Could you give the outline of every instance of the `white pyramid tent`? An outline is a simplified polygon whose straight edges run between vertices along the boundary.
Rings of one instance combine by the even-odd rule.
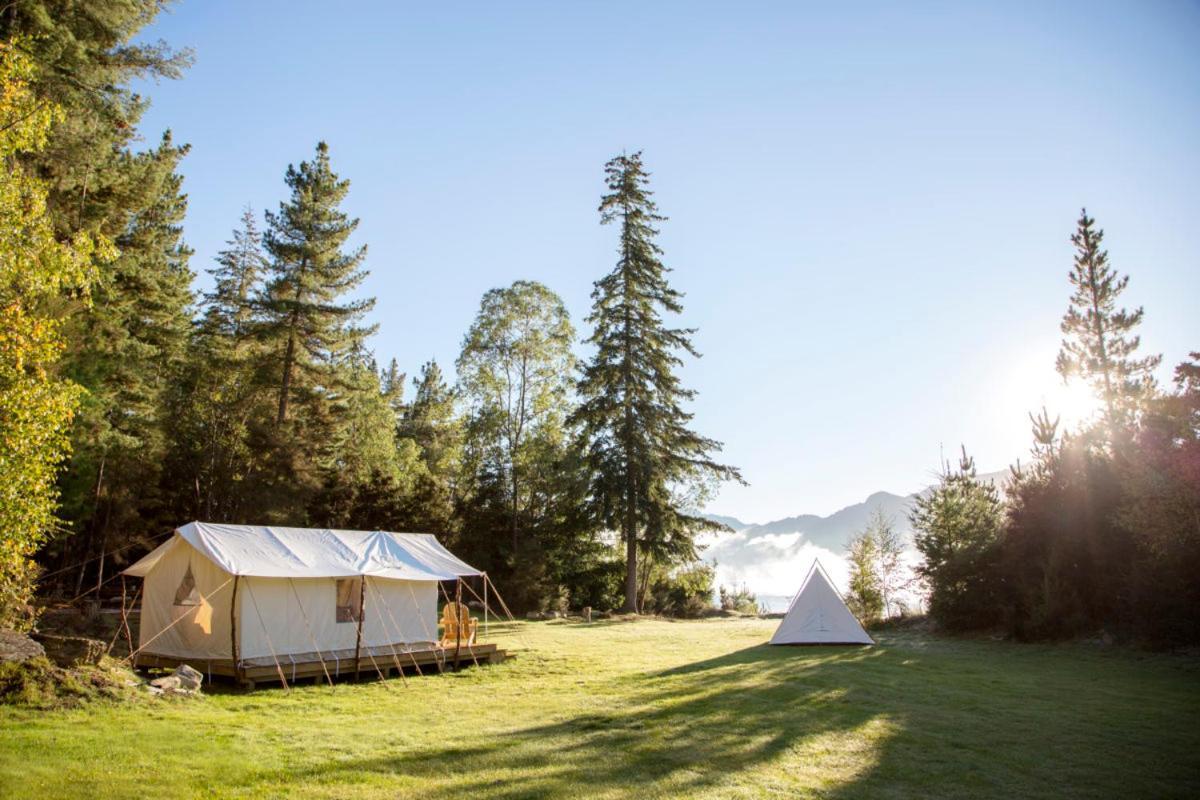
[[[815,561],[799,590],[792,601],[787,612],[770,641],[771,645],[812,644],[873,644],[874,642],[848,608],[819,563]]]

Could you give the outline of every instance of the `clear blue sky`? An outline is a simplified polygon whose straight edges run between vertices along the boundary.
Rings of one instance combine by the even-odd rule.
[[[1173,365],[1200,345],[1200,247],[1200,8],[1191,3],[854,3],[335,3],[183,1],[146,34],[196,51],[196,63],[183,80],[142,87],[154,100],[142,128],[149,144],[166,127],[194,148],[183,166],[190,202],[186,233],[198,272],[208,267],[247,202],[260,212],[283,199],[285,166],[310,156],[318,138],[329,141],[335,168],[353,182],[347,210],[360,217],[380,332],[371,343],[381,363],[395,356],[410,375],[431,356],[450,369],[483,291],[519,279],[541,280],[562,295],[581,329],[592,283],[614,263],[614,232],[597,224],[603,162],[622,150],[643,149],[666,222],[661,240],[704,359],[686,366],[699,431],[726,442],[725,459],[741,467],[751,486],[724,490],[709,509],[757,522],[801,512],[829,512],[881,489],[907,493],[930,481],[940,455],[965,443],[984,470],[1000,469],[1028,450],[1027,410],[1058,397],[1053,365],[1071,255],[1068,237],[1083,204],[1106,230],[1112,262],[1132,277],[1126,301],[1146,307],[1143,344]]]

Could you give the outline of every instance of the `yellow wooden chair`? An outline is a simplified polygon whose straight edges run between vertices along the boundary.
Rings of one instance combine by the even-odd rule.
[[[471,645],[475,643],[477,624],[477,620],[471,617],[467,606],[451,601],[445,605],[441,620],[443,630],[441,642],[442,647],[453,647],[457,644]]]

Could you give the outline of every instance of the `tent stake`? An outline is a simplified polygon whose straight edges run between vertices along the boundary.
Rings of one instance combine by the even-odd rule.
[[[365,576],[360,576],[360,595],[359,600],[355,654],[354,674],[356,683],[359,679],[360,657],[362,638],[362,630],[364,614]]]
[[[238,646],[237,623],[236,617],[238,581],[239,577],[236,573],[233,579],[233,584],[230,615],[231,629],[231,654],[233,662],[236,681],[240,685],[244,680],[244,673],[239,659]]]

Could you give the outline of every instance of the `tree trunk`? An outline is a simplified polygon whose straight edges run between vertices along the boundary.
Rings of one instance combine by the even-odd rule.
[[[637,613],[638,586],[637,575],[637,548],[636,529],[633,502],[633,490],[628,490],[627,495],[625,529],[624,534],[626,541],[626,563],[625,600],[623,610],[627,613]]]
[[[277,416],[277,424],[281,424],[286,420],[288,405],[288,399],[292,377],[295,342],[294,334],[289,334],[284,360]]]

